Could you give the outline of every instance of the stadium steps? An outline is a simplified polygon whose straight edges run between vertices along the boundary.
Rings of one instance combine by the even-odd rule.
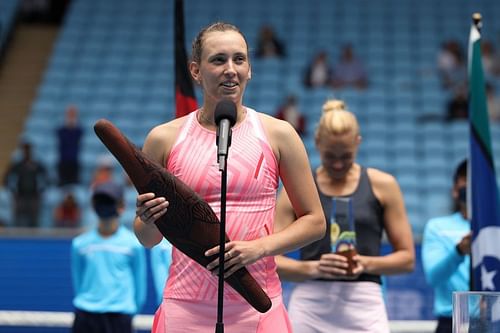
[[[0,154],[0,175],[4,174],[6,168],[17,145],[18,137],[22,130],[25,119],[29,111],[37,89],[57,35],[59,27],[51,25],[29,24],[20,24],[14,29],[12,38],[0,68],[0,131],[1,135]]]

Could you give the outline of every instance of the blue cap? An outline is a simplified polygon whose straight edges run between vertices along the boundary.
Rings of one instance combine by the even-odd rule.
[[[117,202],[123,200],[124,192],[123,187],[120,185],[112,181],[105,181],[107,182],[100,183],[94,186],[92,197],[94,197],[97,195],[105,195],[111,198]]]

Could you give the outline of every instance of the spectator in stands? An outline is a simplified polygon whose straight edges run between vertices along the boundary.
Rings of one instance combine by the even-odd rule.
[[[298,106],[297,97],[293,94],[287,96],[283,104],[280,105],[275,116],[276,118],[284,120],[290,123],[294,128],[298,134],[302,136],[306,134],[306,121],[304,117],[299,110]]]
[[[285,56],[285,47],[283,43],[276,35],[272,27],[268,25],[263,25],[260,30],[257,41],[256,56],[258,58],[272,58],[276,57],[281,58]]]
[[[434,313],[439,321],[435,333],[452,333],[452,292],[457,291],[470,291],[470,276],[471,228],[470,223],[467,219],[466,189],[467,185],[467,161],[462,161],[458,166],[453,177],[453,184],[452,195],[455,211],[452,215],[433,218],[428,221],[424,229],[422,245],[422,262],[427,282],[432,286],[434,293]]]
[[[487,105],[490,118],[491,122],[500,122],[500,101],[495,91],[495,86],[487,81],[485,89],[486,89],[487,102]]]
[[[308,88],[324,87],[332,85],[332,78],[333,72],[330,64],[328,60],[328,55],[326,51],[321,51],[316,54],[312,62],[307,67],[304,79],[304,85]]]
[[[14,225],[21,227],[37,227],[39,223],[39,215],[43,192],[48,185],[49,181],[45,166],[40,162],[34,159],[32,151],[32,145],[28,142],[21,143],[22,156],[20,160],[12,163],[8,168],[4,178],[4,184],[12,193],[14,208]]]
[[[106,154],[98,157],[97,165],[92,178],[91,183],[91,187],[95,186],[98,184],[112,180],[113,180],[114,176],[114,161],[112,155]]]
[[[75,309],[75,316],[72,333],[133,333],[132,317],[142,309],[146,296],[146,259],[145,250],[137,240],[133,233],[119,223],[119,217],[123,210],[123,188],[114,182],[103,182],[94,187],[92,197],[92,206],[99,219],[97,227],[75,238],[72,243],[71,252],[71,264],[73,284],[75,296],[73,302]]]
[[[58,168],[59,185],[75,184],[79,183],[79,162],[80,142],[83,132],[81,127],[78,122],[78,110],[75,105],[70,105],[66,110],[65,117],[65,121],[63,125],[57,128],[58,150],[59,155]]]
[[[354,162],[361,139],[359,126],[354,114],[348,111],[341,100],[329,100],[323,106],[323,113],[315,134],[316,146],[321,158],[321,165],[314,170],[314,176],[327,222],[327,232],[324,238],[300,249],[300,261],[284,256],[277,256],[278,271],[282,279],[298,282],[292,292],[288,307],[294,332],[306,333],[355,332],[389,332],[389,325],[382,293],[381,276],[409,272],[413,270],[415,258],[412,234],[399,185],[393,176],[376,169],[364,167]],[[295,219],[292,204],[294,198],[281,191],[277,202],[275,231],[279,232]],[[380,254],[383,232],[387,235],[393,251],[385,256]],[[350,260],[348,255],[354,248],[357,252]],[[352,250],[346,253],[342,248]]]
[[[217,22],[201,30],[193,42],[192,59],[189,65],[191,74],[203,92],[203,106],[186,116],[155,127],[147,136],[143,150],[150,158],[164,166],[194,190],[219,213],[220,188],[216,185],[221,174],[216,164],[216,150],[212,149],[216,140],[215,107],[222,100],[230,100],[236,104],[236,123],[233,128],[229,163],[227,169],[229,180],[227,194],[227,232],[231,241],[225,244],[225,277],[245,266],[271,298],[273,307],[264,314],[258,312],[230,288],[225,288],[224,304],[231,303],[224,311],[224,324],[228,332],[290,333],[289,319],[281,297],[281,285],[275,269],[274,255],[298,248],[321,237],[325,233],[324,219],[304,146],[299,136],[289,123],[258,112],[243,105],[243,96],[251,75],[247,40],[236,26],[222,22]],[[174,247],[171,266],[162,304],[155,316],[154,333],[176,331],[206,332],[214,328],[214,310],[217,305],[217,292],[218,278],[212,274],[218,272],[218,259],[213,260],[204,268]],[[134,226],[136,235],[145,246],[152,247],[160,243],[163,238],[154,222],[167,211],[170,198],[155,197],[154,193],[145,193],[137,196],[137,216]],[[297,217],[293,224],[278,233],[273,232],[275,199],[280,179],[293,198]],[[217,256],[220,250],[217,246],[206,251],[205,256]]]
[[[445,119],[446,121],[450,121],[464,119],[468,119],[468,107],[469,107],[468,103],[467,86],[461,86],[456,89],[454,94],[447,104],[447,111]]]
[[[172,259],[172,246],[165,238],[159,244],[151,249],[151,266],[155,292],[157,300],[157,304],[160,305],[163,299],[163,294],[165,287],[165,283],[168,277],[168,273]]]
[[[32,22],[43,22],[60,24],[64,17],[65,12],[71,1],[72,0],[21,0],[20,3],[20,16],[23,21]]]
[[[341,50],[339,62],[334,67],[332,83],[334,88],[340,88],[353,87],[359,89],[365,89],[368,85],[368,77],[363,64],[356,56],[353,48],[351,44],[345,44]]]
[[[496,53],[495,48],[492,42],[487,40],[483,40],[481,44],[481,50],[482,62],[485,76],[487,80],[493,80],[499,75],[500,69],[499,59]]]
[[[65,193],[62,201],[55,207],[54,212],[54,221],[56,227],[71,227],[73,228],[79,226],[80,222],[81,212],[80,207],[74,196],[71,192]]]
[[[454,40],[450,40],[443,43],[437,57],[437,65],[443,88],[451,90],[454,90],[464,85],[467,79],[467,75],[465,57],[460,43]]]
[[[46,0],[21,0],[20,3],[20,15],[24,20],[29,22],[36,21],[41,22],[39,21],[44,21],[49,17],[50,9],[50,1]]]

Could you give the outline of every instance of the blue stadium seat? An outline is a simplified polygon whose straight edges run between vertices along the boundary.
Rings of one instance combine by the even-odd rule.
[[[320,163],[314,148],[313,136],[323,103],[329,98],[343,99],[359,119],[363,139],[358,159],[367,165],[394,172],[403,179],[405,189],[422,198],[427,186],[445,188],[438,180],[440,174],[445,180],[452,165],[466,155],[468,144],[468,127],[466,122],[442,123],[435,121],[417,123],[418,117],[427,114],[442,115],[448,95],[443,89],[434,67],[441,42],[447,38],[464,38],[470,19],[467,11],[477,6],[465,1],[458,4],[448,1],[438,6],[431,0],[424,0],[414,4],[392,0],[360,6],[349,1],[317,2],[313,5],[300,1],[247,2],[235,4],[229,0],[223,0],[225,11],[217,10],[207,2],[186,2],[186,50],[190,49],[190,42],[201,27],[216,19],[232,21],[238,16],[238,24],[247,37],[252,51],[260,27],[266,23],[271,24],[286,44],[287,58],[280,59],[251,59],[253,77],[246,92],[245,104],[272,115],[285,95],[292,93],[298,96],[300,109],[307,118],[309,133],[304,139],[313,163]],[[38,150],[46,163],[55,163],[55,141],[46,135],[55,121],[62,121],[66,105],[73,102],[80,107],[80,118],[86,129],[82,144],[83,176],[88,181],[95,165],[95,156],[106,151],[90,128],[97,119],[105,117],[115,121],[134,142],[141,145],[147,132],[155,125],[174,118],[173,31],[173,4],[162,0],[138,1],[133,0],[73,1],[68,11],[22,134],[40,141]],[[302,85],[302,76],[306,65],[320,48],[328,51],[332,63],[336,63],[341,44],[351,41],[357,54],[365,64],[369,75],[370,85],[366,90],[342,89],[305,89]],[[480,3],[478,8],[495,8],[484,13],[485,20],[489,18],[486,32],[500,30],[500,21],[493,18],[500,5]],[[492,139],[495,156],[499,155],[500,125],[492,124]],[[416,207],[410,212],[415,219],[425,218],[431,211]],[[3,8],[19,1],[6,0],[0,2],[0,18],[5,12]],[[413,182],[406,180],[429,176],[429,182]],[[195,95],[202,96],[198,86]]]

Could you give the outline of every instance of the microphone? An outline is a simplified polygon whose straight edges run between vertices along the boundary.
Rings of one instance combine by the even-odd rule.
[[[229,100],[221,100],[216,106],[214,113],[214,117],[217,127],[216,145],[218,146],[217,158],[219,165],[219,170],[221,171],[225,170],[226,160],[231,142],[231,135],[232,131],[231,128],[236,122],[237,114],[236,107],[235,103]]]

